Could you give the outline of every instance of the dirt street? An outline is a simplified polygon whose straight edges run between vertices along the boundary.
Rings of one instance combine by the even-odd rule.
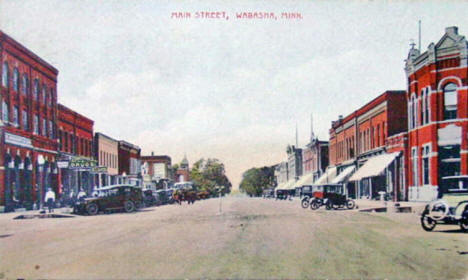
[[[148,208],[133,214],[120,213],[90,217],[86,216],[72,218],[13,220],[13,214],[0,214],[0,278],[96,279],[157,278],[343,278],[442,279],[465,278],[468,271],[468,235],[458,231],[458,227],[450,226],[436,228],[439,232],[427,233],[420,228],[418,216],[411,214],[374,214],[349,211],[333,211],[302,209],[297,201],[280,201],[241,197],[222,198],[222,213],[219,212],[220,199],[198,201],[193,205],[176,205]]]

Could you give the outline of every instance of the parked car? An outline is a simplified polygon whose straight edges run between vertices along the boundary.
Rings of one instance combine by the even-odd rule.
[[[461,176],[451,176],[442,178],[439,188],[439,192],[438,199],[427,204],[421,216],[421,226],[426,231],[432,231],[438,224],[458,224],[463,232],[468,232],[468,177],[466,174]]]
[[[333,209],[344,208],[352,209],[356,206],[354,200],[348,198],[344,186],[341,184],[328,184],[324,185],[316,185],[312,186],[312,190],[313,196],[309,202],[311,210],[315,210],[325,205],[327,210]]]
[[[74,213],[81,214],[95,215],[102,211],[123,210],[128,213],[135,211],[143,205],[143,194],[141,189],[137,187],[129,185],[113,185],[105,187],[99,189],[99,196],[86,198],[76,203],[74,207]]]

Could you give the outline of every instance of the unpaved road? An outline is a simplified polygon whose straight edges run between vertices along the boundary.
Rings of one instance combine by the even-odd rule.
[[[222,213],[219,212],[220,199],[213,199],[197,202],[193,205],[173,205],[149,208],[135,214],[117,214],[61,219],[12,220],[13,214],[0,214],[0,278],[98,279],[200,278],[329,278],[458,279],[466,277],[468,270],[468,234],[459,232],[457,226],[438,227],[441,232],[426,233],[420,228],[417,216],[412,214],[370,214],[347,211],[314,211],[301,209],[298,201],[277,201],[258,198],[229,197],[222,199]]]

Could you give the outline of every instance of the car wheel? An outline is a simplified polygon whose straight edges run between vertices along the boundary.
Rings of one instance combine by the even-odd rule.
[[[311,210],[315,210],[319,208],[320,206],[318,202],[314,200],[313,200],[310,202],[310,206]]]
[[[306,197],[302,199],[301,204],[302,208],[304,208],[304,209],[308,208],[310,204],[309,201],[309,199],[310,198]]]
[[[90,215],[95,215],[97,214],[99,209],[98,208],[97,204],[95,203],[91,203],[86,206],[86,212]]]
[[[464,216],[466,217],[463,217],[461,221],[459,223],[461,230],[466,233],[468,232],[468,216]]]
[[[130,213],[135,211],[136,207],[134,202],[132,201],[125,201],[124,206],[124,208],[125,212]]]
[[[349,209],[353,209],[355,206],[355,204],[354,200],[348,199],[346,203],[346,207]]]
[[[426,213],[423,213],[422,217],[421,215],[421,225],[424,230],[430,232],[428,231],[432,231],[436,226],[436,221],[429,217],[428,217]]]
[[[326,210],[331,210],[333,208],[333,204],[329,201],[328,200],[326,204],[325,207],[326,205]]]

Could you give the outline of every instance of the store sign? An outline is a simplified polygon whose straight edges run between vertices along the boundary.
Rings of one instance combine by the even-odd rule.
[[[31,139],[13,134],[5,132],[5,143],[16,145],[24,147],[33,148]]]
[[[74,169],[88,168],[92,168],[95,167],[97,162],[94,160],[92,160],[85,158],[76,157],[71,159],[69,164],[69,168]]]
[[[91,171],[91,172],[98,173],[107,173],[107,166],[96,166],[92,168]]]
[[[57,164],[58,168],[68,168],[69,166],[69,162],[67,161],[57,161]]]

